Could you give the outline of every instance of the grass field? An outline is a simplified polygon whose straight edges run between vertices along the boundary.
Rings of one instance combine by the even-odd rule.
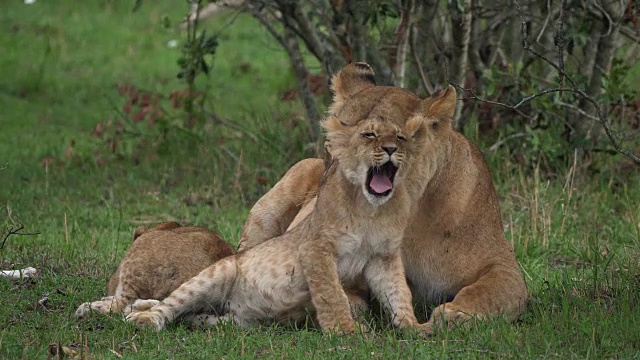
[[[640,176],[620,158],[603,154],[598,163],[611,163],[596,172],[568,164],[562,172],[549,177],[506,161],[504,150],[486,153],[500,195],[507,238],[513,243],[530,292],[530,305],[518,322],[488,321],[473,327],[441,332],[427,341],[389,329],[380,321],[372,334],[333,338],[312,330],[297,330],[275,326],[246,330],[226,326],[204,330],[178,325],[161,332],[134,329],[119,316],[94,315],[80,322],[72,316],[79,303],[100,298],[106,292],[106,282],[129,244],[134,226],[168,220],[214,228],[235,245],[249,208],[295,161],[312,155],[301,110],[295,103],[280,101],[281,94],[295,86],[284,52],[251,18],[241,16],[229,27],[230,13],[206,25],[208,31],[220,31],[220,42],[209,84],[216,113],[232,125],[207,126],[198,136],[171,133],[162,146],[137,149],[135,137],[122,144],[130,147],[124,156],[110,156],[102,140],[90,135],[97,123],[120,116],[123,100],[117,85],[127,84],[163,94],[185,87],[176,77],[178,49],[167,46],[170,40],[183,40],[181,31],[162,27],[164,15],[177,23],[186,9],[182,2],[146,1],[136,13],[131,12],[134,1],[40,1],[28,6],[17,0],[3,5],[0,14],[0,201],[0,223],[19,217],[30,231],[41,235],[9,237],[0,253],[1,269],[37,267],[39,277],[12,282],[0,278],[0,359],[45,359],[52,343],[76,349],[87,359],[216,358],[595,358],[640,358]],[[142,126],[140,132],[155,134]]]

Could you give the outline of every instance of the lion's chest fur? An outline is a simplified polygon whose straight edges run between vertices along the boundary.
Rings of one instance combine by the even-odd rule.
[[[349,284],[356,280],[362,273],[368,262],[374,257],[387,256],[397,250],[401,240],[402,232],[391,229],[380,228],[380,224],[365,222],[340,235],[335,237],[335,246],[337,254],[337,262],[338,274],[343,284]]]
[[[375,257],[386,257],[398,251],[405,228],[409,218],[410,210],[405,204],[407,199],[406,189],[402,186],[395,190],[392,198],[380,206],[372,206],[361,193],[361,189],[357,188],[353,189],[353,185],[337,171],[338,176],[327,183],[325,191],[321,192],[318,198],[314,217],[326,226],[315,230],[324,234],[324,238],[329,239],[333,242],[336,253],[338,275],[342,283],[346,285],[357,281],[369,261]],[[350,202],[348,206],[336,207],[335,202],[338,197]],[[325,224],[333,225],[329,227]]]

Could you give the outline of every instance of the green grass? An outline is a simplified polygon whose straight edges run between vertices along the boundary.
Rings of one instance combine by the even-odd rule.
[[[94,150],[104,145],[89,134],[98,122],[117,117],[123,101],[116,89],[118,84],[129,84],[163,94],[185,87],[176,77],[179,50],[166,47],[169,40],[185,38],[178,30],[161,27],[163,15],[177,23],[186,7],[180,2],[146,1],[138,12],[132,14],[133,1],[95,1],[67,2],[39,1],[30,6],[17,1],[4,5],[0,17],[0,167],[0,204],[5,204],[27,225],[26,231],[39,231],[41,236],[11,236],[0,253],[3,268],[37,267],[41,274],[35,279],[12,282],[0,278],[0,358],[19,359],[45,358],[50,342],[75,347],[87,346],[89,359],[116,358],[114,351],[129,359],[170,358],[507,358],[640,358],[640,181],[635,170],[623,171],[622,161],[607,156],[599,160],[613,162],[598,172],[570,164],[560,173],[549,178],[510,162],[505,149],[487,154],[501,199],[506,235],[514,246],[531,294],[530,305],[519,321],[511,324],[497,320],[442,333],[426,341],[382,327],[372,334],[330,338],[316,331],[271,327],[248,330],[226,327],[204,331],[178,325],[160,333],[136,330],[117,316],[93,316],[79,322],[72,316],[78,304],[104,296],[107,280],[129,245],[134,226],[170,219],[218,230],[229,242],[236,243],[249,207],[296,161],[310,155],[301,109],[295,104],[280,102],[281,94],[295,85],[285,55],[273,40],[252,19],[242,15],[229,27],[229,12],[206,25],[208,31],[220,31],[220,42],[209,85],[216,113],[244,131],[218,125],[204,129],[198,142],[183,134],[170,134],[169,145],[133,151],[124,157],[108,157],[104,163],[96,162]],[[71,159],[64,156],[73,139],[76,143]],[[47,295],[45,306],[33,305]]]

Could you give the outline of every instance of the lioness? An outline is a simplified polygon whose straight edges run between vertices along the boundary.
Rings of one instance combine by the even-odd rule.
[[[410,186],[419,189],[413,193],[419,203],[414,208],[402,242],[402,255],[407,278],[415,302],[419,307],[441,304],[433,310],[428,324],[439,326],[446,322],[450,327],[474,317],[483,318],[501,315],[512,321],[524,310],[527,299],[527,291],[512,248],[504,236],[497,198],[489,170],[478,148],[452,128],[451,119],[453,111],[451,106],[451,113],[443,113],[439,121],[430,123],[428,128],[426,148],[422,156],[412,159],[412,166],[420,169],[424,176]],[[450,86],[445,92],[423,100],[407,90],[395,87],[375,86],[372,68],[363,63],[349,64],[333,78],[334,102],[330,109],[330,117],[338,119],[343,124],[356,127],[363,122],[381,119],[403,126],[424,109],[442,103],[442,98],[455,100],[455,90]],[[317,203],[314,197],[322,178],[318,175],[325,167],[322,159],[307,159],[298,163],[266,194],[255,205],[248,216],[238,250],[249,249],[295,226],[311,212],[325,206],[335,209],[332,203],[340,204],[346,201],[335,194],[330,205]],[[327,139],[330,156],[335,154],[333,139]]]
[[[78,317],[82,317],[92,310],[101,313],[126,313],[130,305],[137,299],[163,299],[179,286],[219,259],[234,254],[233,247],[222,239],[218,234],[203,228],[195,227],[183,227],[175,222],[164,222],[148,230],[143,227],[137,228],[134,232],[133,242],[119,266],[108,283],[108,296],[98,301],[82,303],[74,314]]]
[[[127,320],[139,326],[149,326],[160,330],[167,322],[190,313],[218,311],[225,313],[224,317],[243,327],[262,322],[302,322],[309,313],[315,312],[318,324],[324,332],[351,333],[356,329],[343,284],[348,286],[364,279],[372,293],[391,314],[393,324],[401,329],[407,327],[430,333],[430,327],[417,322],[411,302],[411,294],[406,282],[400,249],[401,240],[419,195],[424,191],[424,178],[433,176],[429,168],[421,166],[433,140],[432,129],[449,118],[455,106],[455,93],[445,93],[442,97],[424,103],[406,123],[397,124],[383,117],[370,118],[353,125],[343,123],[338,117],[330,116],[321,123],[331,144],[332,162],[326,171],[313,211],[294,228],[280,236],[220,261],[208,268],[181,286],[167,298],[146,310],[144,304],[128,315]],[[207,323],[215,323],[220,319],[209,317]]]

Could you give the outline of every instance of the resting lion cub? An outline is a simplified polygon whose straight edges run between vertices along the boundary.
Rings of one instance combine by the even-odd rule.
[[[446,324],[450,327],[473,318],[500,316],[513,320],[525,309],[527,298],[527,290],[511,246],[505,238],[497,198],[489,170],[478,148],[451,127],[453,107],[449,106],[440,113],[440,121],[431,123],[426,134],[428,144],[420,157],[411,160],[411,166],[420,169],[425,176],[410,185],[416,189],[413,196],[418,205],[412,208],[411,219],[404,232],[402,243],[403,263],[415,303],[420,307],[439,305],[433,310],[428,324],[439,326]],[[402,127],[414,120],[416,114],[431,106],[455,101],[455,91],[452,87],[424,100],[405,89],[375,85],[372,68],[362,62],[348,65],[334,77],[332,85],[335,97],[329,114],[347,125],[357,128],[373,119],[383,118]],[[326,167],[322,159],[306,159],[293,166],[277,184],[254,205],[246,222],[238,251],[249,249],[283,233],[289,228],[294,228],[313,211],[332,211],[336,205],[347,200],[335,193],[331,202],[316,202],[315,193],[320,186],[322,170]],[[337,155],[332,139],[328,140],[329,155]],[[340,156],[348,155],[341,151]]]
[[[161,329],[169,322],[190,312],[226,311],[225,317],[243,328],[261,322],[302,322],[309,313],[315,312],[318,323],[324,332],[351,333],[356,329],[347,296],[343,288],[364,279],[372,293],[390,313],[394,326],[428,332],[431,328],[417,322],[411,302],[411,294],[406,282],[400,249],[403,233],[413,212],[415,200],[424,189],[422,178],[434,175],[427,169],[418,165],[432,137],[430,129],[451,112],[455,105],[455,98],[446,97],[426,104],[406,124],[398,125],[382,117],[368,119],[353,126],[343,124],[339,118],[330,116],[322,124],[331,143],[333,161],[325,173],[324,182],[319,191],[315,208],[299,225],[281,236],[217,262],[180,287],[160,303],[145,311],[135,306],[127,320],[137,325]],[[213,323],[219,320],[210,318],[208,322]]]
[[[98,301],[82,303],[75,313],[76,317],[82,317],[92,310],[101,313],[116,313],[127,312],[130,305],[137,299],[163,299],[184,282],[196,275],[203,269],[220,259],[234,253],[232,246],[224,241],[219,235],[206,229],[195,227],[183,227],[179,224],[174,222],[166,222],[147,230],[142,227],[136,229],[134,233],[134,242],[128,250],[122,262],[108,283],[108,296]]]

